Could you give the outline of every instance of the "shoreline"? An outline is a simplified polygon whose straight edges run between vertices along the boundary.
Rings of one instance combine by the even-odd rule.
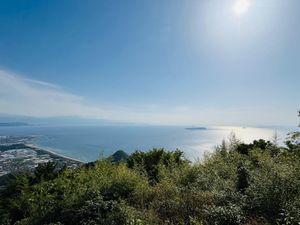
[[[56,152],[51,149],[46,147],[42,147],[37,145],[25,143],[24,145],[29,148],[37,152],[44,152],[52,156],[64,159],[65,160],[73,161],[77,163],[80,163],[85,164],[86,162],[67,156],[61,154]]]

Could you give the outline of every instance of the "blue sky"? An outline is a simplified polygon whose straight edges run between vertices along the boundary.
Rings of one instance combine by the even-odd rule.
[[[73,116],[139,123],[160,124],[204,124],[227,125],[290,125],[297,124],[296,111],[300,104],[299,86],[300,82],[300,1],[294,0],[144,0],[111,1],[47,0],[36,1],[24,0],[1,0],[0,5],[0,113],[7,115],[21,115],[37,117]],[[250,4],[242,15],[237,15],[233,9],[238,1],[246,1]]]

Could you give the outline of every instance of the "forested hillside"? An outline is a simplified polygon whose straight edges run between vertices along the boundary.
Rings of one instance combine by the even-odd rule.
[[[47,224],[81,225],[104,224],[182,224],[225,225],[246,224],[250,225],[267,224],[300,224],[300,133],[291,133],[287,139],[284,147],[278,146],[276,140],[272,141],[259,140],[249,144],[245,144],[233,137],[227,142],[222,143],[213,154],[208,155],[202,160],[198,162],[191,162],[186,159],[181,151],[170,152],[162,149],[156,149],[146,152],[136,152],[130,155],[118,153],[118,160],[110,158],[102,159],[73,170],[64,168],[59,169],[53,164],[40,165],[34,174],[24,173],[15,176],[7,187],[1,191],[0,206],[0,224],[36,225]]]

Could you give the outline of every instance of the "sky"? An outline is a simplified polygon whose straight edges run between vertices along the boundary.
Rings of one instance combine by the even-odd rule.
[[[124,1],[118,0],[103,1],[95,0],[0,0],[0,115],[27,116],[39,118],[60,117],[78,117],[134,123],[164,125],[298,125],[296,110],[300,107],[300,25],[300,0],[128,0]]]

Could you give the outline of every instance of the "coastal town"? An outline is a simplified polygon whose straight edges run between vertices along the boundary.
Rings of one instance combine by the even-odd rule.
[[[66,166],[69,168],[75,168],[82,164],[80,161],[57,154],[51,151],[46,150],[32,145],[32,141],[38,137],[34,136],[0,136],[0,176],[2,176],[13,172],[24,171],[32,171],[40,164],[50,162],[54,162],[61,167]]]

